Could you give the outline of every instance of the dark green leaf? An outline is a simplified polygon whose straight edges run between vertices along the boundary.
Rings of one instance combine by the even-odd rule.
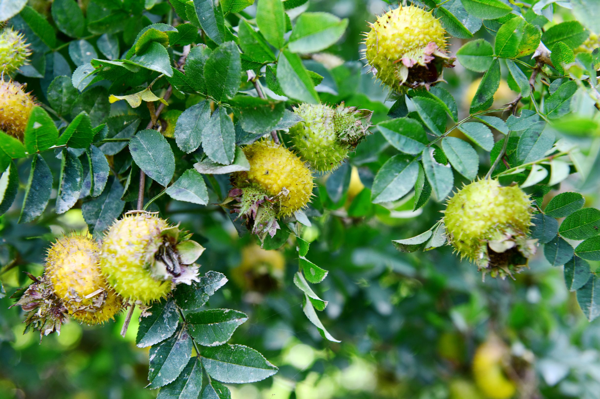
[[[564,266],[564,276],[567,288],[570,292],[576,291],[582,287],[589,279],[591,275],[589,263],[584,260],[580,258],[575,256],[568,262]]]
[[[487,125],[495,129],[504,134],[508,133],[509,129],[505,121],[497,117],[482,115],[484,116],[479,116],[475,119],[477,119],[483,122]]]
[[[596,235],[600,234],[599,227],[600,229],[600,211],[594,208],[584,208],[573,213],[566,218],[560,226],[559,233],[566,238],[576,240],[583,240]]]
[[[433,99],[424,97],[414,97],[412,100],[419,115],[427,127],[435,134],[439,136],[443,134],[446,128],[447,117],[443,106],[437,101]]]
[[[326,189],[329,196],[331,200],[335,203],[337,203],[347,191],[350,184],[351,174],[351,166],[347,163],[343,163],[340,167],[332,172],[329,176],[326,182]]]
[[[498,60],[494,60],[488,70],[484,75],[473,99],[471,103],[470,110],[471,114],[490,108],[493,103],[493,97],[500,85],[501,75],[500,65]]]
[[[33,8],[26,6],[21,12],[19,16],[23,18],[23,19],[39,39],[49,47],[52,48],[56,47],[56,33],[54,29],[47,20],[34,10]],[[14,0],[8,0],[9,2]]]
[[[252,349],[242,345],[225,345],[221,346],[204,348],[202,352],[202,363],[207,373],[213,378],[224,383],[249,383],[263,380],[275,374],[278,369],[270,363],[258,352]]]
[[[584,286],[577,290],[577,300],[583,312],[590,322],[599,316],[600,316],[600,277],[596,275],[593,275]]]
[[[109,60],[115,60],[119,58],[120,54],[120,48],[118,39],[115,35],[109,34],[103,34],[96,43],[99,49],[105,57]]]
[[[38,154],[33,157],[31,168],[19,221],[19,223],[26,223],[35,219],[43,213],[49,201],[52,189],[53,179],[50,169],[44,159]]]
[[[476,144],[486,151],[491,151],[494,145],[493,135],[490,129],[486,126],[480,123],[476,122],[467,122],[459,126],[459,129]]]
[[[275,56],[260,33],[255,31],[253,27],[245,20],[241,20],[239,27],[239,36],[240,46],[243,52],[254,61],[261,63],[273,62],[276,60]]]
[[[65,145],[72,148],[88,148],[92,143],[94,136],[89,115],[83,110],[69,125],[58,139],[57,145]]]
[[[92,197],[97,197],[103,192],[107,182],[110,171],[110,168],[108,162],[104,153],[95,146],[91,146],[87,151],[87,155],[89,159],[90,169],[89,173],[86,177],[83,184],[83,190],[87,190]]]
[[[159,388],[175,381],[188,364],[191,357],[192,345],[192,341],[186,330],[180,330],[174,336],[158,345],[151,348],[150,355],[148,380],[151,383],[147,386],[151,389]]]
[[[552,49],[556,43],[562,42],[573,49],[580,45],[588,38],[589,34],[581,24],[579,21],[567,21],[555,25],[551,27],[543,34],[542,39],[547,48]]]
[[[52,4],[52,17],[58,28],[64,33],[69,36],[78,38],[83,36],[85,29],[85,19],[81,10],[75,0],[54,0]]]
[[[70,150],[64,149],[62,153],[61,170],[59,182],[59,188],[56,203],[56,213],[60,214],[64,213],[73,207],[80,197],[83,179],[83,169],[81,163],[76,155],[73,154]]]
[[[55,111],[61,116],[68,115],[79,94],[76,88],[74,88],[70,78],[66,76],[60,76],[55,78],[48,89],[47,97],[50,104]]]
[[[171,300],[163,300],[156,303],[145,312],[145,316],[141,317],[136,339],[136,345],[141,348],[149,347],[159,343],[173,336],[179,324],[179,316],[175,303]]]
[[[224,18],[220,2],[215,0],[193,0],[196,13],[202,29],[205,31],[207,36],[216,43],[219,44],[224,43],[226,30],[225,25]]]
[[[458,172],[469,180],[476,179],[479,165],[479,157],[476,151],[471,146],[471,145],[461,139],[453,137],[447,137],[442,140],[442,147],[450,163],[454,168]]]
[[[105,88],[101,87],[94,87],[82,93],[77,100],[71,111],[71,115],[77,115],[84,111],[89,115],[92,125],[95,126],[104,123],[105,119],[108,118],[110,111],[110,104],[108,100],[108,94]]]
[[[232,164],[223,166],[223,165],[216,163],[207,158],[204,159],[200,162],[194,164],[194,168],[201,174],[227,174],[240,171],[246,171],[250,170],[250,165],[241,148],[236,146],[235,154],[235,158]]]
[[[135,134],[140,123],[140,119],[135,119],[127,125],[117,134],[112,138],[127,139],[131,138]],[[126,142],[111,142],[100,145],[100,148],[105,155],[111,156],[115,155],[125,148],[128,143]]]
[[[429,148],[426,152],[423,153],[423,165],[425,173],[435,195],[438,201],[443,200],[452,190],[454,181],[454,177],[450,165],[440,164],[434,157],[435,150],[433,148]]]
[[[198,395],[202,388],[202,382],[203,378],[201,364],[197,356],[190,359],[187,365],[176,380],[172,383],[162,388],[158,394],[157,399],[198,399]]]
[[[167,188],[166,193],[172,198],[176,200],[203,205],[207,205],[209,198],[207,189],[203,178],[198,172],[192,169],[188,169],[184,173],[174,184]]]
[[[551,129],[545,129],[540,132],[536,129],[528,129],[520,138],[517,148],[517,159],[522,163],[528,163],[536,161],[544,157],[547,151],[551,149],[554,145],[555,135]]]
[[[29,154],[34,154],[37,152],[42,152],[48,149],[52,146],[56,144],[58,136],[58,131],[53,121],[44,109],[36,106],[33,109],[29,118],[25,133],[24,140],[25,148]]]
[[[151,178],[163,186],[167,186],[173,177],[175,170],[175,158],[170,146],[164,136],[154,130],[144,130],[137,133],[138,134],[129,141],[129,149],[134,162]]]
[[[493,61],[493,55],[494,51],[490,43],[482,39],[467,42],[467,43],[457,51],[456,55],[460,63],[466,68],[475,72],[486,72],[490,67]]]
[[[5,170],[11,162],[12,159],[22,158],[26,156],[25,148],[21,142],[16,138],[5,133],[0,130],[0,170]]]
[[[247,96],[238,96],[231,100],[231,104],[235,106],[234,110],[241,120],[241,126],[245,131],[257,134],[263,134],[269,132],[275,128],[284,115],[285,107],[285,103],[270,100]]]
[[[377,128],[391,145],[400,151],[407,154],[416,155],[420,154],[429,142],[425,131],[420,123],[414,119],[406,118],[399,118],[382,122],[377,125]]]
[[[231,399],[231,394],[228,388],[224,385],[215,380],[210,379],[207,383],[202,390],[201,394],[200,399]]]
[[[458,108],[455,100],[453,96],[445,89],[439,86],[434,86],[429,91],[429,97],[439,102],[445,109],[448,114],[455,122],[458,121]]]
[[[225,344],[231,337],[237,328],[248,319],[247,315],[238,311],[227,309],[211,309],[187,314],[186,319],[189,332],[192,337],[199,345],[212,347]]]
[[[575,254],[580,257],[587,260],[596,261],[600,260],[600,237],[594,237],[587,239],[579,244],[575,249]]]
[[[585,202],[585,198],[581,194],[573,192],[565,192],[553,197],[547,205],[544,211],[547,215],[556,218],[565,217],[582,208]]]
[[[258,2],[256,13],[256,21],[261,33],[262,33],[268,42],[278,49],[282,49],[284,42],[284,34],[286,31],[286,26],[284,8],[281,0],[263,0]]]
[[[577,90],[578,86],[574,81],[568,81],[563,84],[551,95],[544,101],[544,112],[547,114],[548,118],[559,118],[570,112],[570,100]]]
[[[430,197],[432,189],[427,178],[423,169],[422,164],[418,163],[419,168],[417,180],[415,186],[414,205],[413,210],[416,210],[424,206]]]
[[[203,45],[198,45],[191,50],[185,64],[185,76],[184,74],[185,81],[189,83],[193,89],[199,92],[206,92],[206,82],[204,76],[204,69],[206,62],[212,53],[211,49]]]
[[[19,185],[19,178],[17,169],[14,163],[11,162],[10,164],[0,176],[0,216],[7,212],[10,208],[14,201],[16,197],[18,191]]]
[[[299,56],[288,51],[285,51],[280,54],[277,70],[277,79],[285,95],[291,98],[304,102],[315,104],[319,102],[319,98],[317,92],[315,91],[313,82],[308,72],[304,67]]]
[[[221,273],[213,271],[208,271],[204,276],[200,278],[200,282],[194,282],[190,285],[180,284],[175,291],[174,297],[178,306],[187,312],[194,311],[201,308],[217,290],[226,284],[227,278]]]
[[[107,189],[98,197],[83,203],[82,208],[82,214],[90,230],[97,237],[101,236],[102,232],[115,222],[113,221],[120,216],[125,206],[125,202],[121,200],[124,191],[122,186],[118,180],[111,176],[107,183]]]
[[[198,104],[192,106],[185,110],[178,118],[174,134],[176,142],[179,148],[186,153],[190,153],[196,150],[202,142],[202,133],[209,123],[211,115],[211,109],[208,101],[203,101]]]
[[[553,266],[558,266],[563,265],[573,258],[574,252],[574,248],[566,241],[562,237],[556,236],[555,238],[544,246],[544,254],[549,263]]]
[[[461,0],[464,7],[468,13],[478,18],[487,19],[497,19],[509,14],[513,9],[508,5],[499,0]]]
[[[296,53],[312,53],[321,51],[329,47],[338,41],[344,33],[348,23],[347,19],[342,20],[332,14],[320,12],[305,12],[298,17],[296,24],[289,39],[289,50]]]
[[[520,90],[520,92],[523,98],[529,97],[531,91],[531,87],[528,79],[526,76],[516,64],[516,63],[511,60],[506,60],[506,64],[509,72],[512,77],[517,84]]]
[[[426,242],[430,239],[433,233],[429,230],[425,232],[416,236],[407,239],[393,240],[392,242],[396,249],[402,252],[407,253],[414,252],[422,248]]]
[[[240,85],[240,75],[242,71],[240,56],[237,46],[234,42],[226,42],[214,50],[206,62],[204,69],[204,73],[208,94],[218,100],[225,98],[231,98],[236,94]]]
[[[146,50],[139,54],[133,55],[129,60],[123,60],[124,63],[137,66],[164,74],[169,77],[173,76],[173,72],[169,55],[164,46],[156,42],[151,42]]]
[[[418,164],[413,158],[402,155],[396,155],[388,160],[381,168],[375,177],[372,189],[372,196],[371,198],[373,203],[378,203],[394,201],[400,199],[411,191],[415,185],[418,174]]]
[[[226,165],[232,164],[235,154],[235,132],[233,123],[224,107],[219,107],[212,115],[208,124],[202,132],[202,146],[206,154],[212,161]]]
[[[551,241],[555,238],[558,232],[558,222],[553,218],[549,216],[542,214],[533,215],[532,220],[533,225],[530,234],[532,239],[538,239],[539,244],[546,244]]]
[[[482,20],[471,15],[466,11],[461,1],[459,0],[448,0],[450,1],[440,3],[441,7],[436,8],[435,15],[440,18],[440,21],[449,34],[457,38],[465,39],[472,38],[474,33],[476,33],[482,27]],[[431,7],[437,7],[434,3]]]
[[[99,58],[94,48],[90,43],[85,40],[80,40],[78,41],[72,41],[69,45],[69,54],[75,65],[80,66],[89,63],[94,59]]]

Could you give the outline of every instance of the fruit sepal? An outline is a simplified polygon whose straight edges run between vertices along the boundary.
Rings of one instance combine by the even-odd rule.
[[[277,221],[276,198],[271,197],[262,190],[254,185],[243,188],[235,188],[231,190],[225,203],[235,201],[236,203],[233,207],[233,212],[240,213],[238,217],[243,217],[249,230],[260,238],[262,243],[268,234],[273,238],[280,227]]]
[[[373,114],[373,111],[365,109],[358,109],[355,107],[345,107],[343,102],[335,108],[334,115],[334,127],[338,140],[341,145],[345,146],[350,150],[354,150],[361,141],[367,136],[371,134],[369,128],[371,125],[371,118]]]

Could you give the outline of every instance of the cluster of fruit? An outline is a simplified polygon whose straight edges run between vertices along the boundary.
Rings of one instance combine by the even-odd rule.
[[[126,306],[137,304],[144,307],[168,295],[175,285],[183,283],[188,285],[198,280],[198,265],[194,264],[205,248],[190,240],[192,236],[151,213],[135,211],[127,214],[111,226],[100,243],[88,235],[70,235],[58,239],[48,251],[44,274],[41,278],[30,277],[35,281],[28,288],[16,293],[18,300],[15,305],[20,305],[27,314],[26,323],[28,328],[39,330],[43,336],[60,330],[60,326],[69,316],[81,322],[89,324],[99,324],[111,319]]]

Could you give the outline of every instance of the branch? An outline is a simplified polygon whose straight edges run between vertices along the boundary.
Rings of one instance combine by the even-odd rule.
[[[258,94],[259,98],[264,99],[266,98],[258,82],[258,78],[255,78],[251,80]],[[272,131],[271,132],[271,136],[274,142],[279,145],[280,143],[279,138],[276,131],[274,130]]]

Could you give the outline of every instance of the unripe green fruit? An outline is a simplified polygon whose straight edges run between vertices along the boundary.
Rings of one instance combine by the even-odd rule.
[[[174,284],[183,283],[189,284],[193,281],[197,281],[197,266],[192,265],[204,249],[196,243],[188,240],[189,236],[181,234],[176,227],[169,226],[167,222],[150,213],[144,212],[138,212],[133,214],[129,214],[114,223],[106,234],[102,244],[102,253],[100,261],[100,266],[109,283],[119,295],[131,301],[138,301],[147,304],[165,297],[171,291]]]
[[[24,65],[31,54],[29,47],[24,38],[23,35],[15,31],[11,27],[3,30],[0,36],[0,74],[11,75],[19,68]]]
[[[484,273],[489,272],[494,278],[498,275],[504,277],[518,271],[527,264],[528,259],[535,253],[535,240],[528,240],[527,236],[531,224],[532,210],[530,197],[517,186],[502,187],[497,180],[484,179],[472,183],[459,190],[449,201],[445,212],[444,221],[449,240],[462,257],[466,257],[475,262]]]
[[[366,47],[365,56],[375,75],[385,84],[397,91],[403,92],[410,88],[415,88],[435,84],[439,79],[442,67],[450,60],[445,52],[446,46],[445,31],[440,23],[432,14],[418,7],[410,5],[394,9],[379,17],[375,23],[371,24],[371,30],[366,36]]]
[[[108,285],[100,270],[98,263],[100,251],[99,245],[88,235],[74,235],[61,238],[54,243],[48,252],[46,263],[46,273],[50,280],[55,294],[62,302],[72,317],[87,324],[99,324],[111,319],[122,309],[122,300]]]
[[[16,82],[8,82],[0,80],[0,130],[10,135],[22,140],[30,115],[35,104],[31,96],[23,90],[25,88]]]

